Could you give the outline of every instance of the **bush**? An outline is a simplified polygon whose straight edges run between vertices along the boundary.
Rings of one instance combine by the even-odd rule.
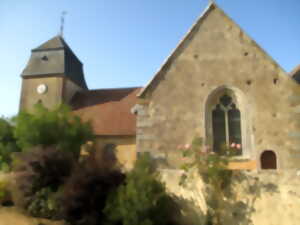
[[[6,201],[9,195],[8,186],[6,181],[0,181],[0,202],[1,204]]]
[[[21,112],[15,119],[16,126],[14,134],[17,140],[18,145],[23,151],[39,145],[43,147],[54,146],[59,149],[65,151],[72,151],[77,156],[79,156],[81,146],[85,143],[93,138],[92,130],[89,123],[83,123],[80,118],[72,114],[67,106],[62,105],[51,112],[40,104],[36,104],[34,113],[32,114],[25,112]]]
[[[20,150],[16,144],[16,140],[13,134],[14,127],[12,125],[9,121],[2,118],[0,118],[0,170],[4,171],[5,172],[9,171],[11,169],[12,157],[12,153],[21,151]]]
[[[99,152],[99,154],[102,153],[100,157],[98,157],[94,154],[85,159],[73,172],[71,176],[65,185],[62,199],[63,205],[63,219],[73,225],[94,225],[103,224],[107,217],[102,213],[110,193],[114,193],[117,187],[123,182],[125,177],[115,165],[115,161],[108,158],[104,151]]]
[[[58,218],[60,215],[59,202],[60,193],[62,185],[65,183],[66,178],[70,176],[73,167],[74,159],[72,154],[58,150],[53,147],[44,148],[40,147],[36,147],[30,151],[21,154],[19,157],[20,162],[15,169],[14,169],[17,175],[16,181],[17,191],[15,195],[15,203],[26,210],[31,215],[36,217],[51,218]]]
[[[111,194],[104,211],[108,216],[109,221],[113,224],[136,225],[159,225],[170,224],[172,219],[172,212],[170,211],[173,203],[171,197],[167,195],[165,185],[158,180],[158,175],[151,166],[150,155],[142,155],[137,161],[135,167],[127,176],[124,184],[119,187],[116,193]]]

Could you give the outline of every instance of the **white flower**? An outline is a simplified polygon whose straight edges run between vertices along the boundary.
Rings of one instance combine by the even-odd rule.
[[[236,146],[237,145],[233,142],[234,143],[231,143],[230,147],[235,148]]]

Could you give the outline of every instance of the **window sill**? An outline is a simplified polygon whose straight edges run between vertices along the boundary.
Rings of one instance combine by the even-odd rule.
[[[229,158],[229,159],[230,162],[234,162],[239,161],[237,162],[250,161],[251,160],[249,156],[245,156],[241,155],[243,156],[233,156]]]

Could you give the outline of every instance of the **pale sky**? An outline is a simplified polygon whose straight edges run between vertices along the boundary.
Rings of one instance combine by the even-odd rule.
[[[58,34],[60,25],[60,15],[62,11],[67,11],[64,35],[66,41],[84,65],[85,76],[89,89],[117,87],[143,86],[149,81],[167,57],[173,50],[208,4],[208,0],[68,0],[0,0],[0,62],[1,67],[0,84],[0,115],[9,116],[15,115],[18,111],[21,81],[20,75],[30,57],[30,50],[38,46]],[[271,57],[289,73],[300,61],[300,22],[300,0],[216,0],[217,4],[238,24],[264,49],[269,53]]]

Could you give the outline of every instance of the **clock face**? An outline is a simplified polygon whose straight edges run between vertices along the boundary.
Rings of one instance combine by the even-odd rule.
[[[40,94],[45,94],[47,91],[47,85],[43,84],[39,84],[41,85],[38,85],[37,89],[37,93]]]

